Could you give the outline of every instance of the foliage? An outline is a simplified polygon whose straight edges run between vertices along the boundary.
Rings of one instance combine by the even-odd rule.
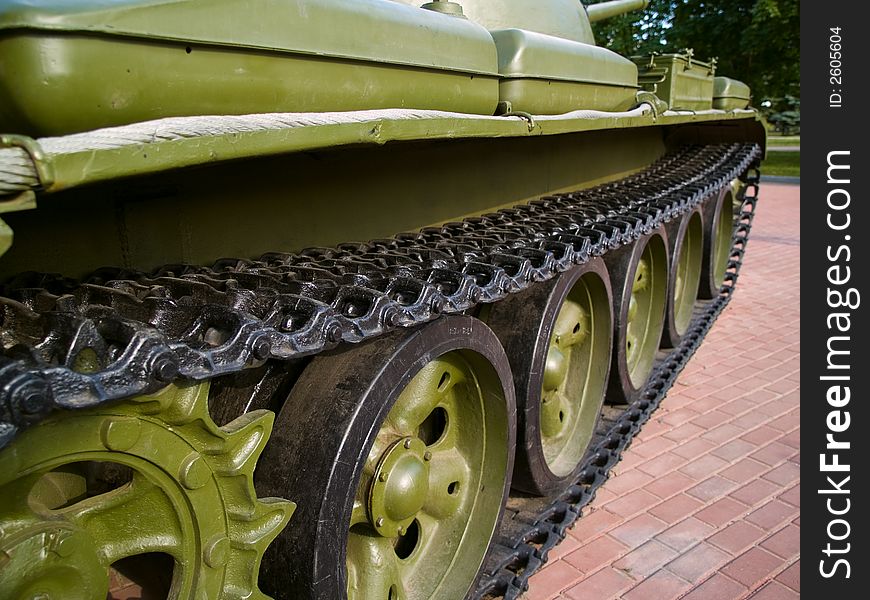
[[[782,98],[772,100],[770,107],[762,108],[762,111],[772,128],[783,135],[791,135],[800,132],[800,100],[792,96],[788,95]]]
[[[674,2],[670,0],[651,0],[649,5],[645,10],[632,12],[592,24],[597,43],[625,56],[658,52],[668,52],[667,33],[671,26],[674,15]],[[586,1],[587,6],[604,0]]]
[[[717,74],[730,76],[750,85],[756,106],[764,100],[799,95],[799,0],[722,0],[715,2],[708,0],[651,0],[648,9],[593,24],[598,43],[624,55],[645,54],[652,52],[678,52],[685,48],[693,48],[695,57],[702,60],[718,57]]]

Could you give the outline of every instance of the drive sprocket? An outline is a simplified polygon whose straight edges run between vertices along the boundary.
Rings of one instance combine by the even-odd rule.
[[[215,599],[266,598],[256,585],[261,557],[266,547],[287,523],[296,505],[276,498],[257,499],[253,483],[253,470],[271,432],[274,414],[265,410],[250,412],[219,428],[208,414],[209,383],[193,385],[172,385],[157,393],[83,411],[62,413],[25,432],[0,454],[0,599],[90,599],[107,597],[111,571],[136,560],[155,561],[147,570],[173,563],[166,590],[159,592],[172,599]]]

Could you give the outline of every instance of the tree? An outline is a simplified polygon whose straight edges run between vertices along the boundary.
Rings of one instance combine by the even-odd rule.
[[[674,13],[673,0],[652,0],[646,10],[628,13],[592,24],[598,44],[626,56],[656,52],[667,52],[667,32],[670,28]],[[586,3],[593,4],[601,0]]]
[[[717,74],[726,75],[745,82],[751,87],[755,103],[783,98],[788,95],[799,97],[799,0],[724,0],[717,2],[706,0],[652,0],[646,11],[630,14],[595,24],[595,32],[599,42],[624,55],[647,54],[652,51],[663,52],[678,52],[685,48],[693,48],[695,57],[702,60],[718,57]]]

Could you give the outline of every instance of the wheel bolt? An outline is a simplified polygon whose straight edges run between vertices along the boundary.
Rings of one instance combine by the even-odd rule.
[[[426,451],[423,456],[424,460],[426,461],[430,461],[432,457],[432,453],[430,451]]]
[[[384,523],[384,518],[382,517],[378,517],[375,523],[376,527],[382,527]]]
[[[406,438],[404,441],[403,445],[405,449],[410,449],[411,447],[412,442],[411,438]]]
[[[13,405],[17,404],[18,408],[23,414],[30,415],[37,414],[46,411],[49,407],[51,399],[51,392],[47,382],[40,380],[32,380],[23,383],[12,391]]]
[[[342,333],[341,326],[336,323],[327,330],[326,337],[329,342],[333,343],[337,343],[341,341],[342,337]]]
[[[79,544],[74,534],[68,535],[59,540],[56,549],[57,554],[62,557],[70,557],[78,548]]]
[[[384,322],[387,326],[394,327],[398,325],[401,318],[401,313],[397,309],[386,311],[383,318]]]
[[[379,481],[384,482],[387,480],[387,473],[383,472],[381,472],[378,477]]]
[[[252,349],[252,355],[257,360],[265,360],[270,356],[271,348],[271,342],[266,336],[262,336],[254,342]]]
[[[113,417],[108,419],[102,424],[100,434],[102,443],[107,449],[120,452],[127,451],[137,443],[140,437],[140,423],[137,419],[129,417]]]
[[[38,392],[31,392],[22,399],[20,404],[22,412],[26,414],[35,414],[39,412],[43,409],[43,405],[46,404],[44,395]]]
[[[155,361],[153,371],[155,378],[162,382],[169,383],[178,375],[178,366],[175,361],[168,357],[163,357]]]
[[[231,548],[230,540],[225,536],[218,534],[213,537],[207,544],[203,552],[203,558],[207,565],[213,568],[218,568],[226,564],[229,559]]]
[[[179,479],[184,486],[191,491],[202,487],[210,480],[211,473],[204,459],[196,452],[192,452],[183,462],[179,474]]]

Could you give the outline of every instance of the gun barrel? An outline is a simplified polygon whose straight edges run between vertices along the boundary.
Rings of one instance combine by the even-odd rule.
[[[588,16],[590,22],[595,22],[632,11],[646,8],[649,4],[649,0],[611,0],[613,1],[603,2],[587,6],[586,8]]]

